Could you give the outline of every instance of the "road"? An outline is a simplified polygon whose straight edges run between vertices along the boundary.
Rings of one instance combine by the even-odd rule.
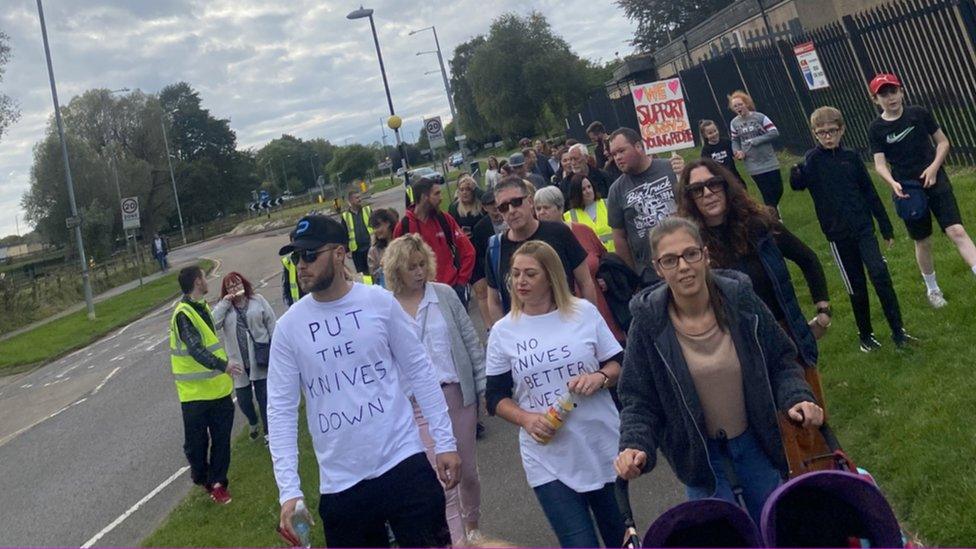
[[[0,515],[0,545],[55,546],[133,546],[153,531],[192,487],[182,451],[182,427],[180,411],[169,370],[167,328],[171,305],[167,305],[89,346],[29,373],[0,379]],[[479,443],[479,463],[483,489],[482,524],[485,534],[521,545],[537,546],[554,545],[555,539],[530,488],[526,484],[518,454],[516,428],[496,418],[486,418],[488,436]],[[275,255],[285,241],[287,229],[252,236],[215,239],[174,251],[169,258],[174,265],[204,257],[218,261],[217,277],[234,270],[247,276],[280,314],[284,309],[280,296],[280,266]],[[683,500],[683,491],[665,465],[636,482],[631,491],[638,520],[644,526],[669,506]],[[396,189],[374,196],[373,207],[402,207],[402,193]],[[242,429],[245,422],[239,412],[235,424]],[[217,293],[218,281],[211,280],[212,295]]]

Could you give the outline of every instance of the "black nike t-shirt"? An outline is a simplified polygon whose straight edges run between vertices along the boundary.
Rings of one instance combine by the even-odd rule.
[[[936,120],[928,110],[919,106],[907,106],[898,119],[889,121],[879,117],[872,122],[869,128],[869,140],[872,154],[883,153],[891,168],[892,176],[899,181],[919,179],[923,171],[931,164],[935,157],[935,149],[931,137],[940,127]]]

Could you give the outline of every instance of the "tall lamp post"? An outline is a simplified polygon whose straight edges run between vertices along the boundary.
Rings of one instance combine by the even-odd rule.
[[[87,317],[91,320],[95,320],[95,313],[88,265],[86,257],[81,229],[81,221],[78,215],[66,141],[64,133],[51,57],[42,4],[42,0],[36,0],[47,66],[56,122],[60,140],[71,216],[66,222],[69,229],[73,229],[80,261],[84,296],[87,310]]]
[[[455,134],[459,136],[463,136],[457,114],[453,97],[453,93],[444,63],[441,49],[435,26],[431,26],[411,31],[409,34],[411,36],[417,33],[428,30],[432,31],[434,37],[436,50],[434,51],[427,51],[417,52],[417,56],[428,54],[436,54],[438,61],[445,91],[447,98],[452,120],[455,126]],[[464,151],[463,140],[461,140],[460,152],[464,158]]]
[[[166,129],[166,114],[165,110],[161,116],[161,124],[170,176],[177,210],[183,245],[187,245],[187,240],[181,210],[180,202],[172,164],[170,151]]]
[[[395,113],[387,77],[386,75],[380,47],[373,18],[374,10],[362,7],[347,14],[348,19],[353,20],[367,18],[369,21],[380,68],[390,114],[387,124],[394,132],[398,151],[400,155],[401,165],[404,175],[404,186],[408,205],[412,202],[409,198],[410,194],[409,189],[410,184],[409,179],[406,151],[401,138],[400,131],[402,120]]]

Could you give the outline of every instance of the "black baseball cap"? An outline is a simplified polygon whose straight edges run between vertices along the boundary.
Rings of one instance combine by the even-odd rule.
[[[329,244],[335,244],[348,245],[348,234],[343,224],[336,220],[323,215],[308,215],[299,220],[294,230],[289,234],[291,242],[279,250],[279,255],[286,255],[296,250],[313,250]]]

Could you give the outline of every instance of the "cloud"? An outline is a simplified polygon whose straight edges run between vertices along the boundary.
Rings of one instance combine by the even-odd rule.
[[[125,0],[49,0],[44,8],[61,104],[90,88],[130,88],[155,93],[167,84],[185,80],[201,93],[204,105],[216,116],[229,119],[242,148],[260,146],[285,132],[303,138],[321,137],[340,143],[346,140],[367,143],[380,140],[380,121],[389,114],[368,22],[344,17],[359,1],[341,2],[313,0],[154,0],[148,3]],[[404,130],[416,138],[424,115],[450,116],[440,75],[423,75],[438,68],[435,55],[415,55],[418,51],[434,49],[433,34],[425,31],[410,37],[409,31],[435,24],[446,64],[455,46],[487,31],[493,17],[506,12],[526,13],[533,9],[545,14],[554,29],[580,55],[598,61],[631,52],[626,43],[635,29],[611,0],[537,0],[530,5],[514,0],[433,0],[429,1],[377,0],[371,3],[396,111],[405,121]],[[28,187],[33,144],[42,138],[53,109],[34,0],[4,0],[0,29],[11,36],[12,57],[2,83],[3,92],[19,101],[24,115],[0,140],[0,236],[14,232],[14,214],[23,219],[19,201]]]

